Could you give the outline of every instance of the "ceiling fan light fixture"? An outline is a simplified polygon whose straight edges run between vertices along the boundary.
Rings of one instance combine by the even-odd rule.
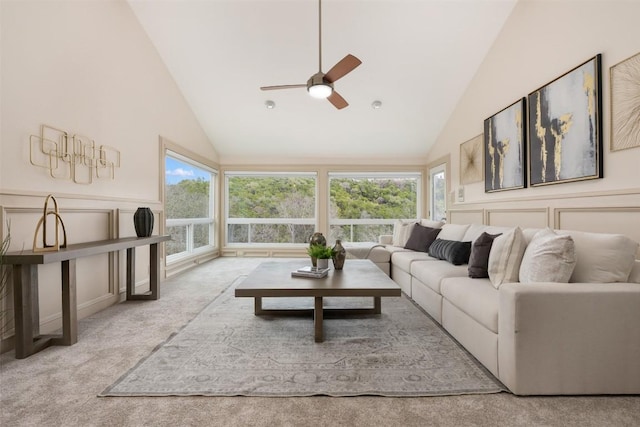
[[[308,87],[308,92],[312,97],[320,99],[324,99],[331,95],[333,89],[330,85],[322,83],[323,84],[318,84],[312,85]]]

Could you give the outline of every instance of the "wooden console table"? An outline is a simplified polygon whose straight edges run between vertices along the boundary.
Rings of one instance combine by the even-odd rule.
[[[170,236],[166,236],[132,237],[75,244],[54,252],[40,252],[26,251],[7,253],[2,258],[2,264],[12,265],[14,304],[15,336],[15,350],[16,358],[23,359],[51,345],[74,345],[77,341],[76,258],[127,249],[126,300],[155,300],[159,299],[160,254],[158,250],[158,243],[170,240]],[[63,322],[62,335],[40,335],[38,285],[38,264],[61,262],[62,288],[62,316]],[[135,247],[150,245],[150,291],[143,294],[135,294]]]

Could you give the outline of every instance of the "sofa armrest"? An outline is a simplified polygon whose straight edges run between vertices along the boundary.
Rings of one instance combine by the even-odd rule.
[[[498,371],[500,380],[514,393],[524,395],[553,394],[640,394],[640,284],[634,283],[543,283],[529,284],[511,283],[501,286],[499,292]]]
[[[393,235],[380,235],[378,239],[378,243],[388,245],[392,245],[393,241]]]

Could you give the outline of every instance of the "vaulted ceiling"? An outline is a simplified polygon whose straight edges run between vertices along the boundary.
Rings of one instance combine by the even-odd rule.
[[[224,163],[317,163],[415,163],[424,159],[518,0],[326,0],[322,2],[322,71],[326,72],[348,53],[361,59],[362,65],[335,83],[335,88],[350,105],[339,111],[326,100],[312,99],[304,88],[264,92],[259,86],[304,83],[318,70],[318,0],[170,0],[156,1],[128,0],[131,7]],[[381,100],[382,108],[372,109],[372,102]],[[276,107],[268,110],[264,103],[270,99]]]

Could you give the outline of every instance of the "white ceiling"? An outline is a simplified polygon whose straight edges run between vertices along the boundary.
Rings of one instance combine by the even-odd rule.
[[[318,70],[318,0],[129,0],[132,9],[158,51],[219,155],[221,163],[284,163],[309,162],[358,163],[362,161],[397,164],[423,162],[430,146],[436,139],[499,32],[517,0],[325,0],[322,4],[323,35],[322,71],[326,72],[349,52],[359,58],[363,64],[335,84],[336,90],[351,104],[343,110],[336,110],[328,101],[311,98],[304,88],[265,92],[259,86],[303,83]],[[382,109],[375,110],[370,106],[375,99],[383,102]],[[277,107],[271,110],[264,107],[267,100],[273,100]]]

